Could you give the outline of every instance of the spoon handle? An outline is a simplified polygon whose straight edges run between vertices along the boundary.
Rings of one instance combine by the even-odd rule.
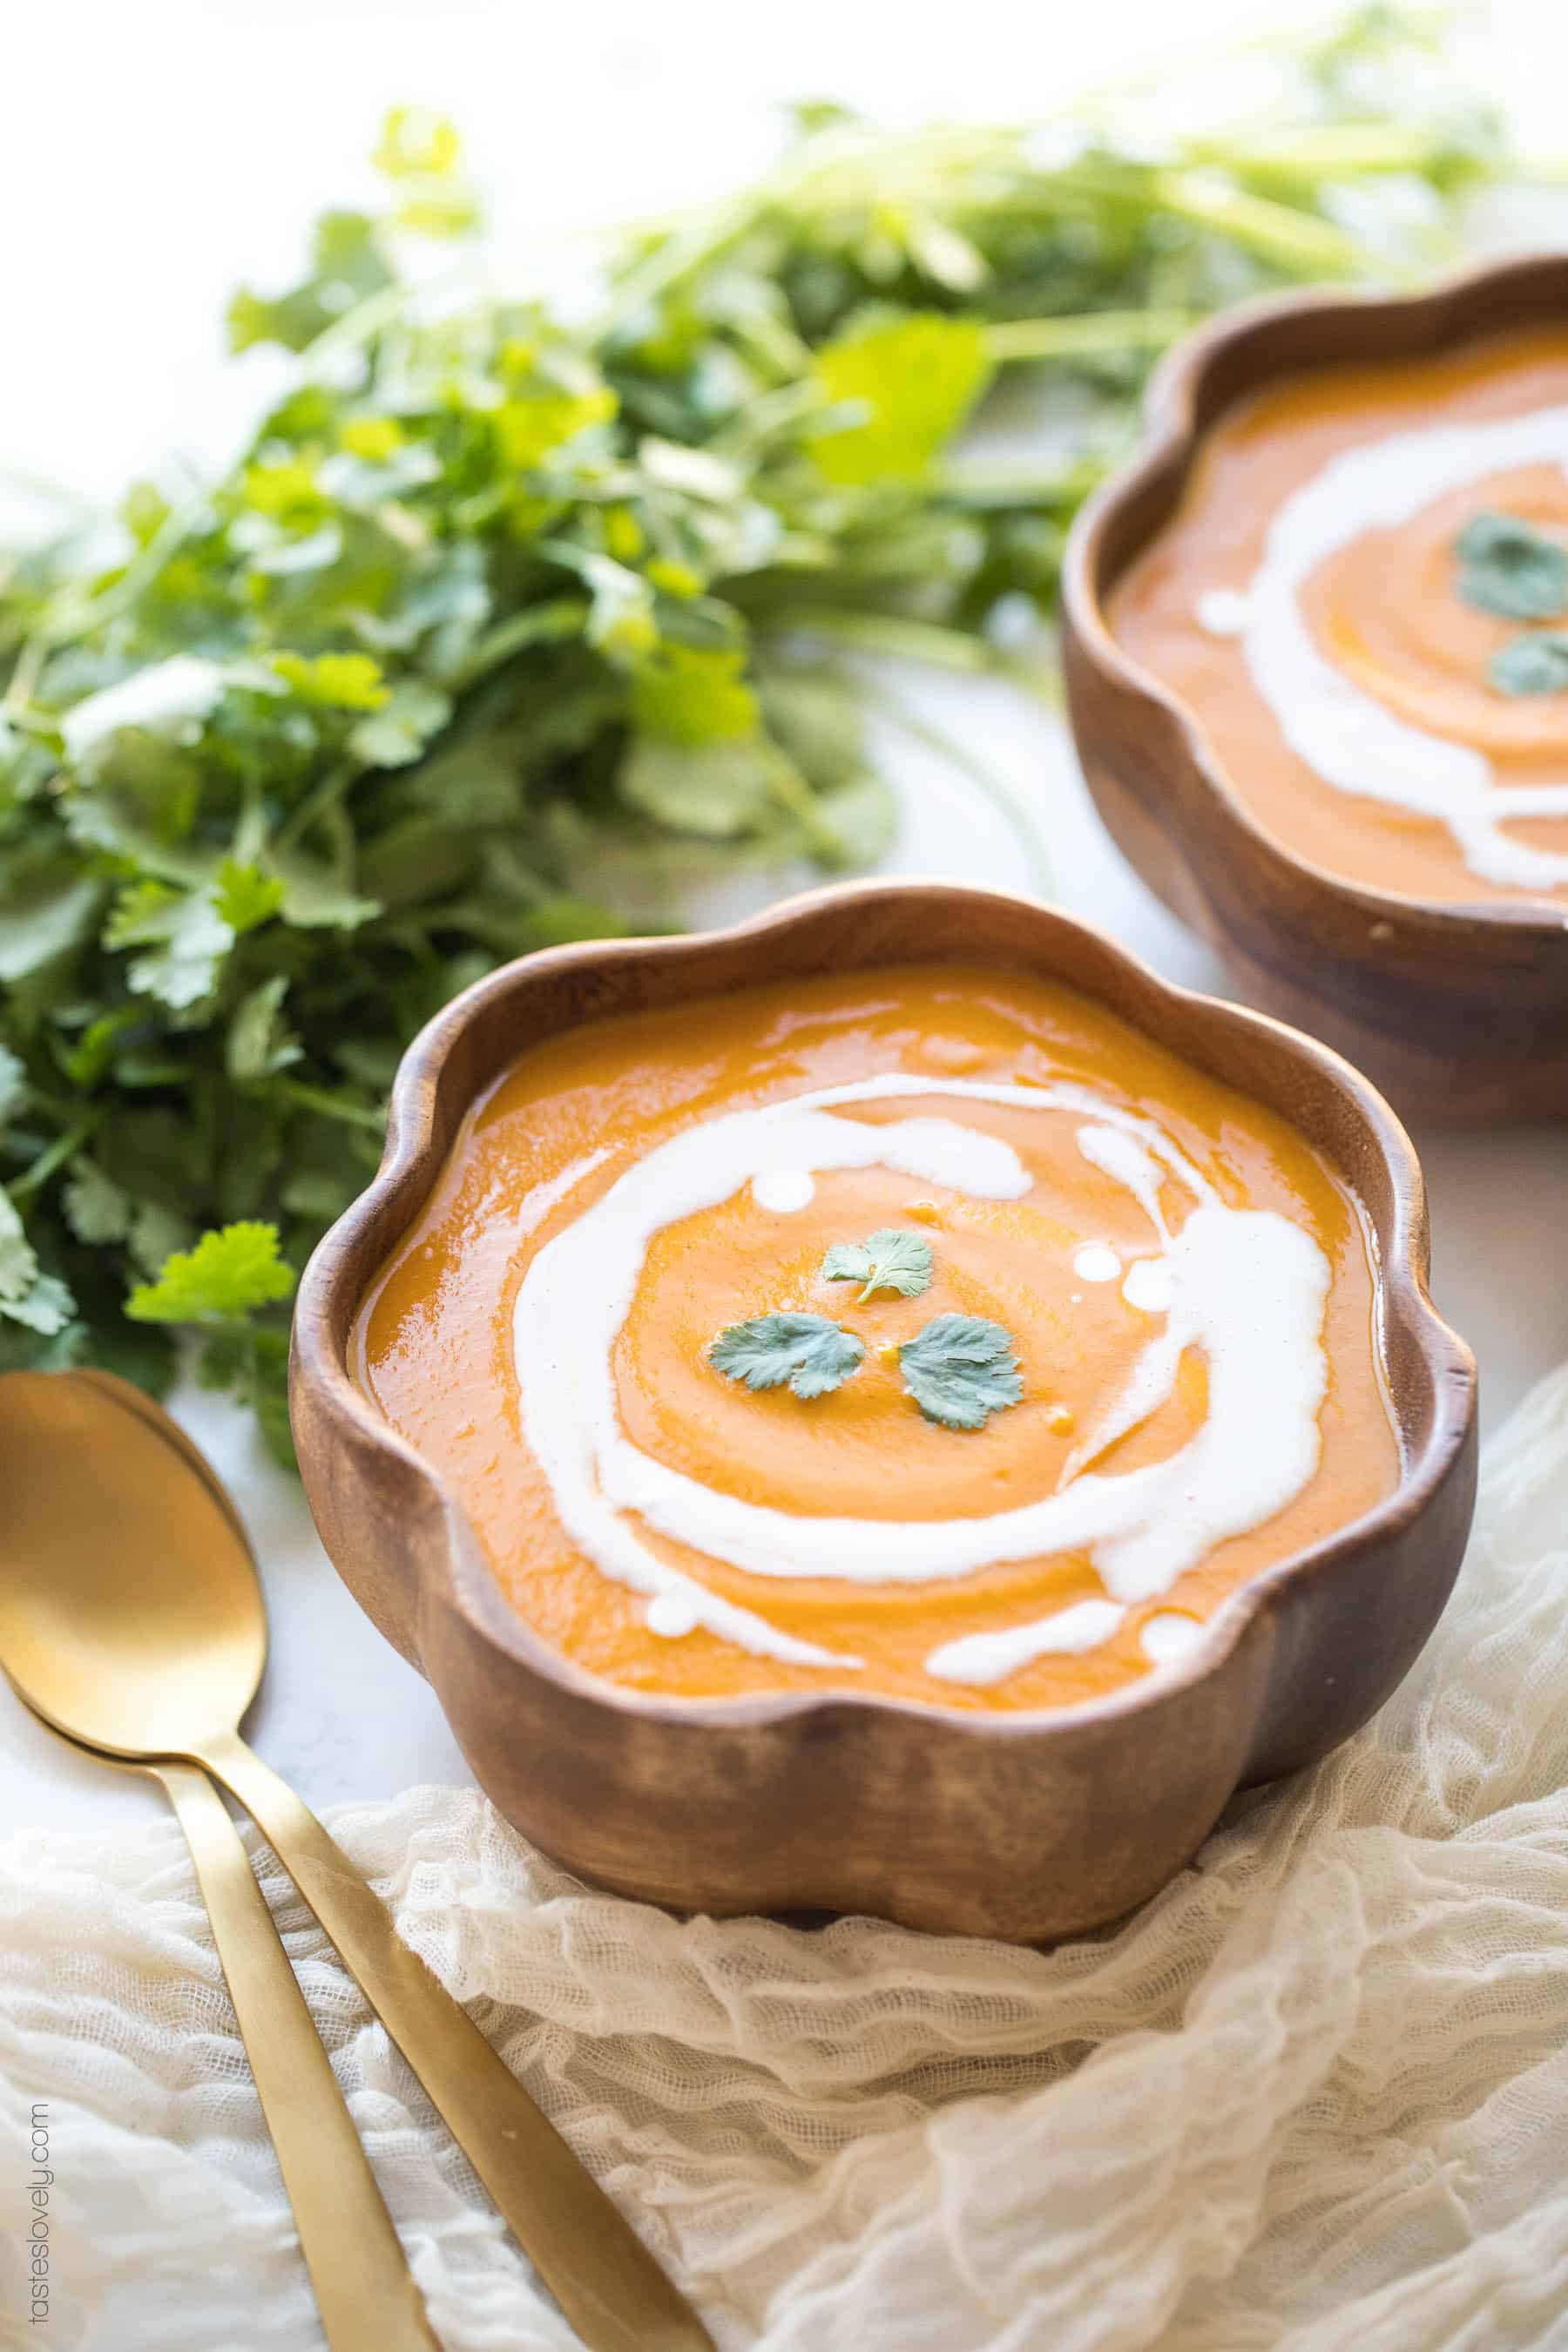
[[[391,2218],[235,1825],[210,1779],[192,1765],[169,1763],[146,1768],[163,1784],[185,1836],[286,2189],[331,2352],[439,2352]]]
[[[291,1789],[234,1734],[214,1738],[200,1759],[252,1814],[431,2099],[589,2352],[715,2352],[708,2331],[614,2205],[457,2002],[399,1935],[380,1899]]]

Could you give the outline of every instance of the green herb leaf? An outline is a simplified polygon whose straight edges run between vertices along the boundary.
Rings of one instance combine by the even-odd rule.
[[[230,1026],[226,1060],[229,1076],[239,1085],[254,1084],[284,1070],[300,1059],[304,1049],[281,1019],[280,1010],[289,984],[288,974],[276,974],[249,992],[237,1005]]]
[[[208,996],[216,987],[219,971],[235,941],[235,931],[220,914],[214,891],[184,892],[154,880],[131,886],[118,899],[105,932],[105,944],[111,949],[153,943],[157,951],[132,960],[126,972],[127,984],[133,992],[153,996],[174,1011],[184,1011]]]
[[[824,348],[816,360],[816,377],[828,401],[848,404],[853,419],[812,439],[813,456],[828,479],[846,486],[879,481],[918,482],[927,475],[932,460],[964,420],[993,373],[984,330],[977,320],[917,313],[851,332]]]
[[[22,1297],[33,1285],[38,1271],[37,1255],[27,1240],[19,1213],[5,1190],[0,1187],[0,1301],[13,1302]]]
[[[212,901],[218,915],[237,936],[250,930],[275,915],[280,909],[285,893],[281,882],[254,867],[227,857],[219,867]]]
[[[86,942],[105,894],[101,882],[57,864],[26,878],[19,877],[14,893],[0,887],[0,984],[21,982]]]
[[[89,1158],[77,1161],[75,1171],[62,1192],[62,1204],[72,1233],[80,1240],[93,1245],[122,1240],[130,1231],[133,1208],[132,1197]]]
[[[156,1283],[135,1288],[125,1310],[135,1320],[162,1323],[222,1321],[243,1317],[254,1309],[289,1297],[294,1286],[295,1274],[279,1257],[277,1227],[254,1221],[241,1221],[205,1234],[190,1252],[176,1252],[166,1260]]]
[[[795,1396],[805,1401],[837,1390],[858,1368],[866,1350],[860,1339],[820,1315],[774,1311],[723,1330],[708,1353],[713,1368],[757,1391],[786,1384]]]
[[[19,1325],[46,1339],[64,1330],[73,1318],[74,1303],[69,1290],[60,1279],[43,1271],[25,1232],[19,1213],[6,1192],[0,1187],[0,1319]]]
[[[382,706],[359,721],[349,735],[349,749],[369,766],[397,767],[415,762],[452,716],[452,700],[444,691],[416,679],[400,681],[391,688]]]
[[[4,1045],[0,1045],[0,1129],[22,1108],[27,1091],[26,1066],[19,1056]]]
[[[985,1318],[946,1313],[932,1319],[914,1339],[900,1346],[898,1357],[906,1385],[923,1415],[952,1429],[971,1431],[982,1428],[991,1413],[1019,1402],[1024,1392],[1011,1336],[1002,1326]]]
[[[857,1281],[864,1286],[858,1295],[858,1303],[867,1302],[880,1289],[906,1297],[917,1297],[929,1288],[932,1278],[932,1250],[924,1237],[905,1229],[885,1228],[873,1233],[864,1244],[834,1244],[826,1255],[821,1271],[826,1279]]]
[[[793,772],[777,747],[763,739],[686,746],[646,737],[634,740],[620,769],[620,791],[626,803],[671,830],[730,841],[755,829]]]
[[[1465,601],[1487,612],[1515,619],[1546,619],[1568,612],[1568,548],[1519,519],[1489,510],[1471,519],[1454,542],[1461,565],[1458,592]]]
[[[697,648],[674,644],[664,646],[637,673],[633,688],[633,710],[638,727],[646,733],[685,746],[733,741],[754,737],[759,727],[757,698],[743,677],[745,653],[742,648]]]
[[[1568,631],[1536,631],[1515,637],[1495,654],[1488,666],[1488,681],[1500,692],[1517,697],[1568,692]]]
[[[378,711],[390,698],[390,690],[384,680],[380,664],[364,654],[324,654],[312,658],[289,650],[273,656],[272,670],[305,702],[331,709]]]

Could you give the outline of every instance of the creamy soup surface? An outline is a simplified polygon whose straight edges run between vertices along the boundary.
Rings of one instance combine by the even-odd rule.
[[[1393,896],[1453,904],[1568,899],[1568,331],[1501,338],[1437,360],[1327,368],[1282,383],[1243,404],[1205,436],[1181,509],[1120,582],[1110,602],[1110,626],[1126,651],[1186,704],[1238,798],[1287,850],[1337,877]]]
[[[470,1113],[435,1195],[367,1297],[357,1326],[357,1375],[374,1402],[460,1495],[506,1595],[538,1634],[584,1669],[619,1685],[691,1698],[840,1686],[976,1709],[1058,1707],[1112,1690],[1180,1656],[1239,1583],[1361,1515],[1394,1489],[1401,1469],[1382,1377],[1375,1274],[1359,1206],[1296,1130],[1068,991],[981,968],[917,967],[795,982],[584,1026],[529,1052]],[[749,1386],[721,1341],[777,1315],[805,1319],[836,1386]],[[889,1235],[906,1290],[829,1277],[831,1256]]]

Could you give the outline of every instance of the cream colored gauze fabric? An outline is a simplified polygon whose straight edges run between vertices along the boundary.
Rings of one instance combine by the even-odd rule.
[[[1173,2352],[1499,2352],[1568,2342],[1568,1370],[1541,1386],[1489,1450],[1478,1532],[1452,1607],[1418,1669],[1373,1725],[1316,1773],[1243,1800],[1191,1870],[1118,1930],[1047,1953],[923,1937],[860,1919],[811,1933],[764,1921],[687,1921],[586,1890],[527,1848],[475,1794],[431,1790],[336,1817],[336,1832],[395,1907],[399,1922],[698,2301],[725,2352],[1083,2352],[1158,2345]],[[31,2340],[78,2352],[304,2352],[322,2341],[184,1849],[173,1826],[122,1844],[33,1840],[10,1850],[0,1916],[0,2343],[27,2340],[22,2265],[28,2102],[48,2098],[54,2169],[52,2321]],[[574,2343],[316,1930],[265,1855],[265,1884],[448,2352],[526,2352]]]

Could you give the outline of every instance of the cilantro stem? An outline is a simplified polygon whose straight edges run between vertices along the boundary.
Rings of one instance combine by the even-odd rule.
[[[702,210],[684,227],[662,240],[618,280],[586,331],[590,341],[612,341],[616,331],[640,310],[718,255],[751,226],[758,207],[758,196],[749,193],[742,198]]]
[[[13,1199],[28,1197],[39,1190],[59,1168],[68,1163],[92,1135],[96,1120],[89,1118],[78,1121],[46,1148],[20,1176],[10,1182],[7,1188]]]
[[[994,673],[1005,666],[987,644],[944,625],[893,614],[836,610],[830,607],[803,606],[790,610],[779,619],[789,630],[830,636],[858,650],[929,664],[973,674]]]
[[[1194,323],[1195,312],[1152,309],[1138,310],[1112,310],[999,322],[984,330],[987,353],[999,362],[1067,358],[1147,347],[1164,348]]]
[[[364,297],[318,333],[300,355],[306,373],[331,373],[331,363],[342,355],[369,342],[385,327],[393,324],[415,304],[472,278],[468,265],[458,265],[416,284],[400,279]]]
[[[1213,229],[1294,271],[1331,277],[1353,275],[1365,266],[1365,250],[1355,238],[1320,216],[1226,185],[1202,171],[1173,171],[1158,174],[1153,201],[1171,211]]]
[[[1110,458],[1092,457],[1075,458],[1064,466],[967,457],[936,468],[931,485],[935,495],[973,509],[1059,505],[1072,509],[1097,486],[1109,467]]]
[[[833,826],[821,816],[811,787],[793,768],[782,765],[770,772],[767,787],[770,797],[799,823],[812,855],[830,863],[842,855],[842,844]]]
[[[3,708],[10,713],[19,713],[26,709],[32,700],[48,650],[46,641],[35,631],[22,644],[5,695]]]
[[[268,1092],[321,1115],[378,1135],[384,1134],[385,1119],[384,1112],[344,1100],[341,1097],[303,1081],[275,1075],[268,1082]]]
[[[479,638],[453,677],[452,684],[460,690],[518,653],[540,644],[567,639],[577,633],[586,617],[589,606],[580,598],[560,598],[519,611]]]
[[[285,852],[300,844],[331,811],[366,771],[361,764],[341,763],[332,769],[297,806],[277,835],[276,848]]]
[[[108,588],[74,604],[66,600],[56,615],[47,614],[35,633],[47,649],[79,638],[132,608],[157,577],[195,522],[210,505],[207,494],[203,490],[174,508],[117,579]]]

